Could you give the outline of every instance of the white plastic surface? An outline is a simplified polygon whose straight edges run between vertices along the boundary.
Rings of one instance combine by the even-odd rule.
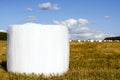
[[[8,28],[8,32],[7,49],[7,68],[9,72],[15,72],[31,74],[30,73],[40,74],[42,73],[46,75],[53,74],[60,74],[64,73],[68,70],[69,64],[69,44],[68,35],[68,31],[67,27],[58,25],[44,25],[32,23],[25,23],[27,24],[19,25],[13,25]]]

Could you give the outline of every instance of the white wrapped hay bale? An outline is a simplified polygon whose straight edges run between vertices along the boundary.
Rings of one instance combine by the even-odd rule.
[[[99,40],[99,42],[102,42],[102,40]]]
[[[69,44],[68,35],[68,31],[67,27],[58,25],[44,25],[32,23],[25,23],[27,24],[19,25],[12,25],[12,26],[8,28],[8,34],[7,57],[7,68],[9,72],[15,72],[31,74],[30,73],[40,74],[42,73],[46,75],[55,74],[53,75],[65,73],[68,69],[69,65]]]
[[[72,40],[69,40],[69,42],[72,42]]]
[[[94,40],[90,40],[90,42],[94,42]]]
[[[78,40],[78,42],[81,42],[81,40]]]

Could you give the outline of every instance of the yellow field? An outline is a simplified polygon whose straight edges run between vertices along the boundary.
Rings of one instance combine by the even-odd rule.
[[[120,42],[101,42],[103,43],[95,42],[92,43],[88,42],[79,42],[81,43],[75,42],[71,42],[70,45],[70,66],[69,71],[65,74],[61,76],[52,76],[48,78],[47,78],[43,75],[38,76],[34,74],[29,75],[29,76],[25,74],[11,73],[7,72],[6,69],[6,41],[0,41],[0,80],[120,80]]]

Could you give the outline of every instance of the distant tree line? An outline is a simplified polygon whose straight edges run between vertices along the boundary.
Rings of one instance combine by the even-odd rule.
[[[117,37],[107,37],[103,40],[120,40],[120,36],[115,36]]]
[[[7,40],[7,33],[3,32],[0,32],[0,40]]]

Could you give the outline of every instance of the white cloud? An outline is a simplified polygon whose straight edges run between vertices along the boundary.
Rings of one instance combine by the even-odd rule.
[[[27,22],[35,22],[36,21],[36,17],[34,16],[28,16],[28,18]]]
[[[69,19],[64,21],[66,25],[70,27],[76,24],[78,22],[74,19]]]
[[[54,20],[53,23],[56,24],[60,25],[62,23],[60,21]]]
[[[76,20],[72,18],[64,21],[57,21],[57,20],[52,23],[62,25],[69,27],[71,27],[75,25],[76,23],[77,25],[77,20]]]
[[[84,25],[88,24],[88,20],[86,19],[78,19],[78,23],[82,25]]]
[[[54,5],[50,8],[54,10],[59,10],[60,9],[57,4]]]
[[[0,32],[5,32],[6,33],[8,31],[2,30],[0,30]]]
[[[111,17],[109,16],[104,16],[105,19],[109,19]]]
[[[70,33],[78,33],[76,34],[80,33],[78,34],[85,33],[90,33],[92,31],[87,27],[83,27],[76,25],[75,27],[70,29]]]
[[[59,21],[55,20],[53,23],[66,26],[70,27],[74,27],[75,25],[79,24],[83,26],[85,26],[87,23],[88,25],[88,20],[86,19],[78,19],[78,20],[71,18],[72,19],[68,19],[63,21]],[[84,27],[84,28],[85,28],[86,27]]]
[[[32,12],[33,11],[32,8],[27,8],[26,11],[28,12]]]
[[[81,27],[80,30],[86,32],[84,31],[89,31],[89,28],[87,27]]]
[[[45,10],[50,9],[52,5],[50,2],[44,2],[46,3],[39,4],[38,7]]]
[[[68,19],[63,21],[59,21],[57,20],[53,21],[54,24],[63,25],[68,27],[69,29],[70,39],[103,39],[108,36],[111,36],[102,32],[91,29],[87,26],[85,25],[88,24],[88,20],[86,19],[77,19],[79,20],[75,19],[71,18],[72,19]]]
[[[80,34],[80,36],[88,37],[92,36],[92,33],[87,32],[85,33]]]
[[[38,7],[43,10],[50,10],[48,9],[55,10],[59,10],[60,9],[57,4],[53,4],[50,2],[44,2],[46,3],[39,4]]]
[[[95,39],[100,39],[106,36],[104,33],[97,33],[99,34],[94,34]]]

